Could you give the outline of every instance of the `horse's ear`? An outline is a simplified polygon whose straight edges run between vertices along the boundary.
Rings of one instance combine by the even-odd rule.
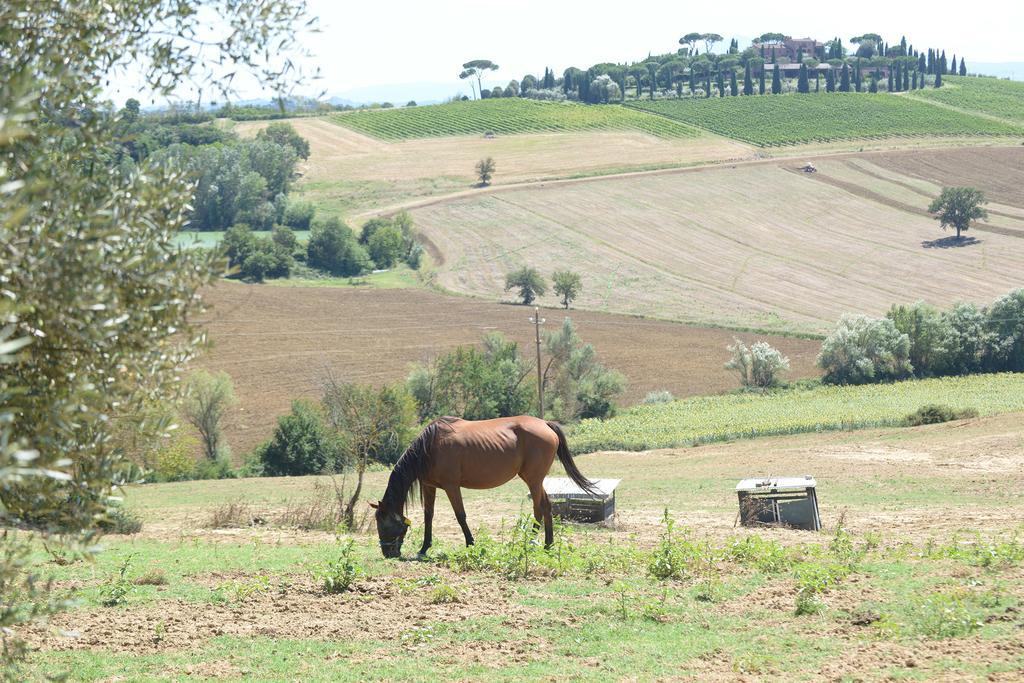
[[[372,502],[368,502],[369,506],[374,509],[378,509],[379,507],[379,503]]]

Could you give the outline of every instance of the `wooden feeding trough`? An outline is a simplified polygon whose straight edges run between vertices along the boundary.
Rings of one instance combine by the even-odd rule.
[[[553,515],[577,522],[596,523],[606,521],[615,515],[615,490],[621,480],[617,479],[598,479],[593,482],[596,494],[585,491],[566,477],[547,477],[544,481],[544,488],[551,502]]]
[[[821,529],[821,525],[816,494],[816,482],[810,475],[803,477],[771,477],[763,479],[746,479],[739,482],[736,487],[739,500],[740,519],[742,526],[781,526],[816,531]]]

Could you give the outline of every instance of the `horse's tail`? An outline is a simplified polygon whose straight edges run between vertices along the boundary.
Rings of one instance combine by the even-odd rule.
[[[554,422],[545,423],[554,431],[558,438],[558,442],[557,455],[570,480],[586,492],[597,496],[598,491],[594,483],[586,478],[577,467],[570,452],[564,432],[558,424]]]

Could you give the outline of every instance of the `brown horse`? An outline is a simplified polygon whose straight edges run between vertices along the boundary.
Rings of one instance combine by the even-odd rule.
[[[528,486],[532,497],[536,524],[544,523],[546,549],[554,542],[551,506],[543,486],[543,481],[557,455],[570,479],[585,490],[592,491],[594,485],[579,472],[569,451],[565,436],[558,424],[529,416],[518,416],[479,421],[469,421],[456,418],[441,418],[429,424],[408,448],[393,468],[383,499],[373,504],[381,550],[386,558],[399,558],[406,533],[411,523],[402,513],[417,484],[422,492],[425,528],[420,555],[425,554],[432,544],[432,523],[436,490],[441,489],[446,493],[465,538],[467,546],[474,543],[467,521],[460,488],[487,489],[502,485],[518,475]]]

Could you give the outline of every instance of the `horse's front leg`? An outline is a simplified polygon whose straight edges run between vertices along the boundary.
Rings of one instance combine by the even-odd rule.
[[[424,511],[424,535],[422,547],[419,551],[419,555],[424,556],[432,545],[432,522],[434,511],[436,488],[432,486],[428,486],[422,485],[422,496]]]
[[[470,546],[474,544],[474,540],[466,520],[466,516],[460,487],[454,486],[445,490],[451,504],[457,520],[465,536],[466,545]]]

